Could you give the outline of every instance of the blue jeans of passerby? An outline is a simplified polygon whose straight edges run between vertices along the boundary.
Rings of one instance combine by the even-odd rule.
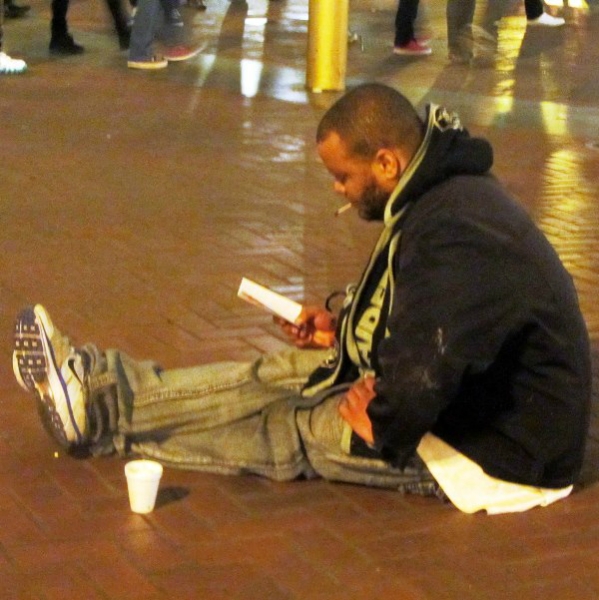
[[[134,360],[122,352],[112,350],[105,353],[102,362],[105,373],[91,379],[116,382],[110,394],[100,388],[91,392],[91,401],[96,417],[92,419],[93,453],[100,454],[117,450],[122,456],[137,455],[155,459],[168,466],[224,474],[254,473],[279,481],[320,476],[328,479],[396,489],[427,495],[435,493],[437,487],[426,466],[416,455],[405,469],[396,469],[380,458],[351,455],[350,450],[351,429],[340,416],[337,408],[341,395],[334,390],[316,398],[302,398],[300,390],[308,376],[327,354],[320,351],[291,349],[266,355],[252,363],[227,362],[165,371],[152,362]]]
[[[153,48],[154,40],[158,38],[168,46],[173,46],[181,44],[185,41],[184,24],[178,8],[178,0],[138,0],[132,27],[129,50],[129,61],[146,61],[151,59],[154,53]]]

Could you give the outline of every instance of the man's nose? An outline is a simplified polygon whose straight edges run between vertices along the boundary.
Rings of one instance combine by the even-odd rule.
[[[335,181],[334,184],[334,189],[335,193],[343,195],[345,194],[345,188],[343,184],[338,181]]]

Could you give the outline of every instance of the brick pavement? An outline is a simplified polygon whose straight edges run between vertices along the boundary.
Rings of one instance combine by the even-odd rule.
[[[15,386],[10,366],[12,320],[22,305],[41,301],[76,340],[124,348],[133,355],[158,358],[166,368],[222,359],[248,359],[284,344],[266,316],[236,299],[234,292],[241,276],[251,276],[302,300],[314,301],[357,277],[377,231],[351,214],[332,219],[337,202],[313,148],[314,127],[335,94],[311,96],[303,88],[307,0],[209,1],[206,13],[185,13],[208,46],[198,59],[154,74],[128,72],[100,4],[74,2],[71,22],[77,39],[89,49],[84,57],[50,61],[46,54],[48,6],[36,0],[30,19],[6,23],[8,51],[28,58],[30,74],[0,80],[0,208],[2,212],[0,290],[1,406],[0,453],[0,598],[5,599],[280,599],[395,598],[402,600],[594,599],[599,597],[598,511],[599,430],[595,411],[583,488],[566,502],[520,515],[466,516],[436,501],[402,496],[396,493],[317,481],[278,484],[252,477],[234,478],[166,470],[156,512],[146,518],[129,513],[121,461],[113,457],[90,461],[63,455],[43,433],[29,398]],[[420,61],[389,56],[394,4],[391,0],[353,0],[350,25],[364,40],[350,48],[348,83],[374,79],[399,86],[414,102],[441,101],[459,110],[471,131],[489,136],[496,149],[496,171],[544,229],[573,273],[596,353],[599,347],[599,315],[595,301],[599,272],[597,191],[598,187],[598,19],[571,8],[563,31],[525,31],[521,15],[505,19],[497,68],[471,69],[446,65],[443,7],[428,6],[434,56]]]

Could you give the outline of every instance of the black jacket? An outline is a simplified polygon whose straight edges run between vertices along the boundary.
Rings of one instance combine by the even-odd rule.
[[[573,483],[581,468],[590,410],[591,378],[588,338],[574,286],[553,248],[521,207],[516,204],[489,173],[493,151],[485,140],[471,138],[454,116],[432,105],[428,112],[426,138],[387,206],[384,230],[364,274],[341,319],[337,360],[315,373],[305,393],[342,381],[351,381],[365,371],[375,372],[377,395],[368,408],[377,449],[391,463],[402,466],[426,431],[431,431],[483,467],[488,474],[508,481],[551,488],[563,487]],[[371,335],[363,335],[364,323],[372,322]]]

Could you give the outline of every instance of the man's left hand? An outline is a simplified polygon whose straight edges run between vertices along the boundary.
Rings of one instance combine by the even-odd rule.
[[[352,385],[346,394],[339,403],[339,412],[343,419],[348,422],[354,432],[362,438],[366,443],[371,444],[375,443],[372,431],[372,425],[366,411],[367,407],[376,395],[374,387],[376,381],[374,377],[369,376],[361,379]]]

